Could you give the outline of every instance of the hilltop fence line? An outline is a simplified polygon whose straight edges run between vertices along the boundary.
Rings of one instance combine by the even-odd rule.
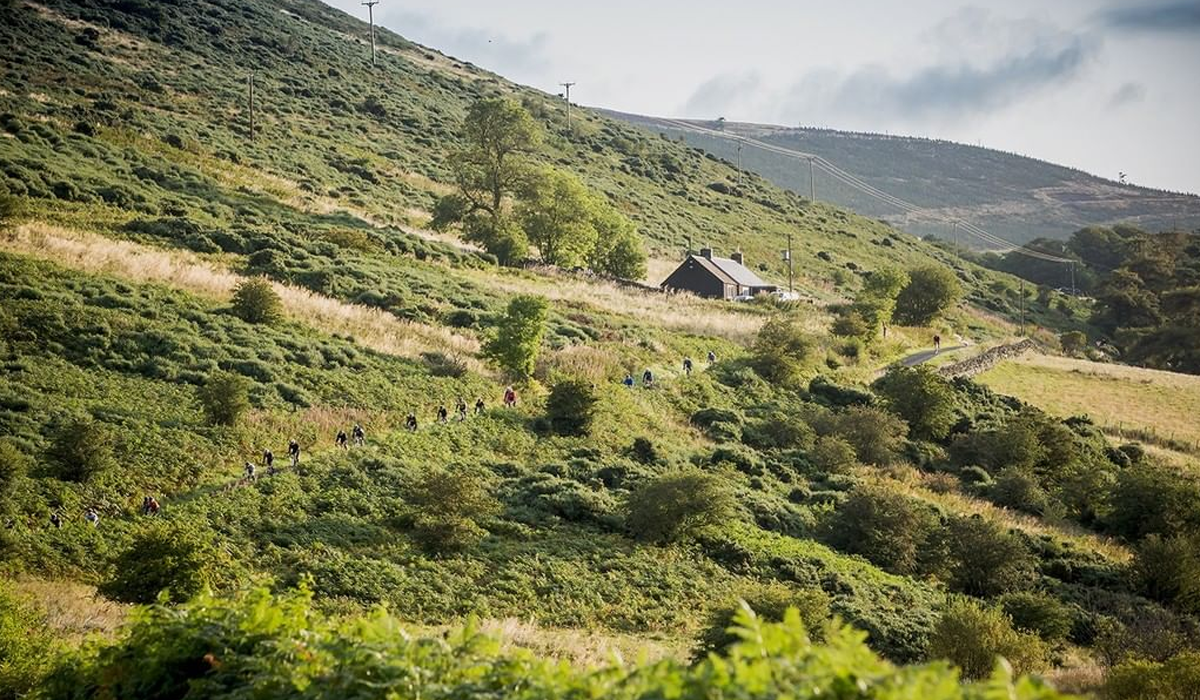
[[[962,377],[971,377],[987,371],[1003,361],[1015,358],[1023,354],[1037,349],[1038,345],[1035,340],[1027,338],[1016,343],[996,346],[978,355],[956,363],[945,365],[937,370],[940,375],[947,378]]]

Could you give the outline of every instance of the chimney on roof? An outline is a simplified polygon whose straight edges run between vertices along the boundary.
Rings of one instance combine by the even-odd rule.
[[[739,264],[744,264],[743,253],[738,249],[737,251],[731,254],[731,259],[735,262]]]
[[[713,256],[713,251],[711,247],[702,247],[700,250],[700,256],[707,259],[711,260]]]

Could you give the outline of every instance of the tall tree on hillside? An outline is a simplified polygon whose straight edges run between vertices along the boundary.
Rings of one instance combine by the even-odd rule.
[[[525,379],[532,376],[545,331],[548,314],[548,301],[541,296],[519,295],[511,299],[505,315],[499,322],[496,332],[484,345],[483,354],[511,376],[518,379]]]
[[[644,246],[633,222],[607,203],[598,202],[593,214],[593,225],[597,232],[596,243],[588,257],[588,266],[597,273],[628,280],[639,280],[645,278],[647,257]]]
[[[863,287],[856,299],[853,308],[869,326],[869,331],[871,338],[881,327],[885,338],[894,313],[898,296],[909,282],[909,275],[901,269],[885,267],[874,271],[866,277]]]
[[[582,264],[590,251],[595,247],[598,234],[593,223],[595,205],[592,197],[584,185],[573,174],[553,169],[546,169],[530,180],[517,211],[518,220],[529,239],[537,248],[543,263],[564,267],[570,267]]]
[[[464,127],[466,145],[452,156],[450,163],[458,191],[442,198],[436,205],[432,225],[436,230],[444,230],[453,224],[461,225],[464,239],[480,244],[506,265],[518,261],[526,254],[527,245],[523,231],[511,220],[507,201],[527,183],[530,172],[528,157],[540,141],[540,133],[531,116],[518,102],[507,98],[490,98],[477,101],[469,110]]]
[[[897,320],[902,324],[917,326],[928,324],[954,305],[962,295],[962,287],[954,273],[949,268],[939,265],[931,265],[914,269],[909,272],[909,281],[897,298],[895,314]]]

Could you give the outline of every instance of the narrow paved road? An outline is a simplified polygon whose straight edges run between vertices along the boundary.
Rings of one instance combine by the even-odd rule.
[[[941,354],[948,353],[968,347],[967,345],[958,345],[960,346],[946,347],[942,348],[940,352],[931,349],[915,353],[900,360],[898,364],[902,366],[909,367],[917,366],[926,362]]]

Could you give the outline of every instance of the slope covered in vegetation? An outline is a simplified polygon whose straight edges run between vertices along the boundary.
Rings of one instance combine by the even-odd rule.
[[[1113,449],[1087,420],[1061,421],[976,386],[916,370],[879,371],[935,334],[998,338],[1014,315],[1022,304],[1012,277],[952,261],[941,251],[836,209],[805,203],[757,180],[731,194],[729,167],[696,152],[586,113],[574,134],[541,96],[388,34],[378,74],[365,64],[361,25],[315,2],[119,2],[3,3],[6,49],[0,229],[0,494],[3,573],[90,583],[108,600],[162,604],[107,641],[19,666],[40,628],[36,614],[0,598],[0,690],[41,687],[49,697],[102,696],[120,682],[192,681],[196,697],[274,690],[280,678],[310,679],[313,693],[334,666],[372,675],[376,647],[444,669],[450,686],[477,673],[574,691],[597,680],[570,672],[546,680],[542,662],[425,653],[366,612],[381,604],[408,625],[446,626],[470,615],[663,641],[701,656],[728,650],[727,626],[741,598],[774,621],[791,607],[833,650],[808,646],[795,620],[763,632],[766,658],[747,673],[815,676],[897,679],[899,695],[933,683],[951,698],[961,691],[942,667],[895,669],[887,664],[950,658],[968,680],[988,677],[999,653],[1021,674],[1106,667],[1158,675],[1196,643],[1195,591],[1185,586],[1196,486],[1133,448]],[[514,95],[542,124],[543,143],[529,158],[573,173],[663,251],[681,233],[770,255],[784,230],[798,231],[797,271],[807,291],[851,304],[728,304],[659,294],[565,270],[508,268],[468,244],[420,228],[439,199],[454,192],[451,161],[468,108],[498,94]],[[712,660],[684,671],[682,658],[630,674],[630,694],[691,684],[699,695],[728,667]],[[316,613],[297,600],[185,603],[207,589],[233,597],[253,586],[309,589]],[[260,69],[254,140],[245,129],[239,70]],[[1070,307],[1051,297],[1029,310],[1050,325],[1075,324]],[[866,634],[867,652],[852,634],[824,624],[834,616]],[[296,619],[324,638],[298,649]],[[195,637],[231,651],[196,654]],[[515,406],[500,405],[512,382]]]

